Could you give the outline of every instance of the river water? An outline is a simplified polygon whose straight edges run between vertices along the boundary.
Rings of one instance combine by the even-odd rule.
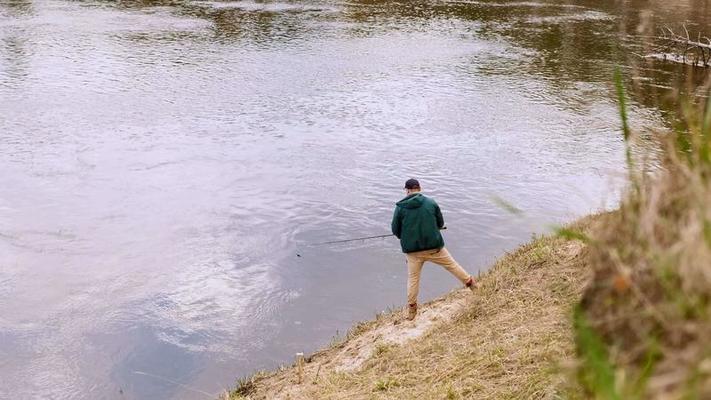
[[[402,197],[404,180],[416,176],[440,204],[449,227],[444,237],[451,252],[472,273],[484,270],[497,256],[556,224],[615,204],[624,174],[623,144],[610,81],[615,63],[629,64],[629,54],[639,51],[636,26],[694,19],[698,27],[708,23],[703,1],[680,2],[678,6],[593,1],[568,3],[448,1],[422,2],[357,1],[291,2],[0,0],[0,399],[169,399],[210,398],[248,373],[292,361],[295,352],[316,350],[357,322],[404,302],[406,268],[395,239],[313,247],[309,243],[387,233],[394,203]],[[633,79],[650,90],[633,102],[631,110],[636,125],[658,125],[664,116],[653,100],[673,81],[674,67],[651,66]],[[420,298],[426,301],[457,287],[457,281],[437,267],[427,267]],[[521,216],[508,212],[497,197],[522,210]]]

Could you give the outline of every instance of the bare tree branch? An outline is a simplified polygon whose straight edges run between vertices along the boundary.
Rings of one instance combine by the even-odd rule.
[[[707,67],[711,66],[711,39],[698,32],[696,41],[691,39],[691,35],[685,25],[683,25],[684,34],[677,34],[668,26],[663,27],[660,31],[660,35],[655,38],[662,43],[661,53],[655,57],[691,65]]]

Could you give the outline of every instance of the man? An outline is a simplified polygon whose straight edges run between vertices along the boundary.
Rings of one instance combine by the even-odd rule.
[[[424,262],[429,261],[437,264],[443,267],[473,291],[475,287],[473,277],[466,272],[453,258],[444,246],[444,241],[440,232],[444,227],[444,220],[439,207],[434,200],[421,194],[420,183],[415,179],[408,179],[405,184],[406,197],[397,203],[392,222],[392,232],[400,241],[401,247],[407,258],[408,272],[408,286],[407,290],[408,304],[406,318],[413,321],[417,313],[417,297],[421,272]]]

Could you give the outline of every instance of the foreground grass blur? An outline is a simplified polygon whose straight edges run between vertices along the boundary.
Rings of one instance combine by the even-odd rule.
[[[593,278],[575,312],[577,347],[581,362],[578,375],[588,397],[603,399],[711,399],[711,309],[708,304],[711,293],[711,144],[711,101],[679,100],[680,108],[675,130],[660,138],[662,153],[659,168],[650,173],[645,162],[635,162],[630,150],[636,139],[627,123],[624,92],[619,74],[617,84],[621,115],[627,148],[630,177],[629,189],[619,209],[591,240],[589,262],[594,271]]]

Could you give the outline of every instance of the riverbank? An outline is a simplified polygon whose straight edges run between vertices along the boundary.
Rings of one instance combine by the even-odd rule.
[[[590,273],[585,256],[587,247],[584,243],[545,235],[536,239],[499,259],[480,279],[480,287],[474,294],[464,289],[456,290],[425,305],[415,321],[404,321],[399,310],[356,325],[343,341],[305,358],[304,367],[293,365],[274,372],[261,373],[241,381],[229,399],[313,399],[342,398],[356,399],[473,398],[558,398],[564,394],[568,398],[578,392],[566,377],[575,357],[572,310],[582,294]],[[575,231],[589,233],[605,219],[607,214],[588,216],[574,224]]]

